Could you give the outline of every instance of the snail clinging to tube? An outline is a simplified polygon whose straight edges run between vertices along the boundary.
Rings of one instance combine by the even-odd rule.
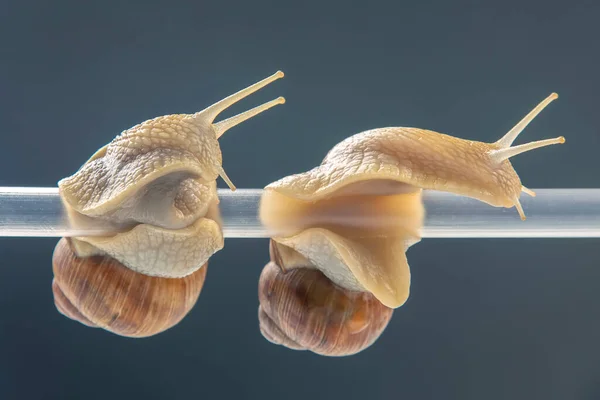
[[[515,207],[523,221],[526,215],[519,202],[520,193],[535,194],[524,186],[509,161],[511,157],[527,151],[566,141],[561,137],[512,146],[518,135],[557,96],[554,92],[536,107],[502,138],[493,144],[461,139],[424,129],[395,127],[369,130],[347,138],[332,148],[319,166],[307,172],[286,177],[267,186],[261,199],[260,214],[262,223],[278,234],[272,238],[271,262],[265,268],[259,282],[259,320],[262,334],[270,341],[296,349],[307,349],[320,354],[333,355],[353,354],[369,346],[383,331],[381,320],[391,318],[391,310],[402,306],[409,297],[410,271],[405,253],[408,248],[419,241],[424,214],[421,196],[422,189],[445,191],[477,199],[496,207]],[[363,316],[364,327],[356,335],[369,333],[370,339],[361,338],[362,348],[357,348],[355,337],[347,332],[356,322],[347,312],[348,307],[341,307],[334,301],[315,307],[314,296],[328,296],[325,290],[308,297],[312,302],[297,301],[297,287],[322,287],[323,278],[330,280],[336,291],[345,291],[350,299],[364,299],[353,294],[364,293],[382,304],[383,308],[372,307],[369,312],[377,315]],[[393,225],[383,223],[367,227],[351,225],[356,214],[369,214],[368,220],[378,221],[377,215],[396,215]],[[340,321],[347,321],[338,329],[318,329],[311,333],[303,329],[303,322],[326,328],[331,320]],[[298,275],[296,269],[320,271]],[[300,284],[299,279],[314,280]],[[372,322],[382,329],[373,329]]]
[[[204,282],[208,259],[223,247],[223,238],[219,214],[216,181],[219,175],[233,191],[234,186],[222,167],[222,156],[218,140],[227,130],[284,101],[281,97],[220,122],[213,122],[220,113],[235,103],[283,76],[281,71],[196,113],[161,116],[141,123],[123,132],[93,155],[75,174],[59,182],[59,193],[71,218],[94,218],[107,220],[124,229],[109,237],[80,237],[60,240],[53,256],[54,273],[53,290],[57,307],[62,313],[87,325],[98,326],[124,336],[149,336],[169,328],[183,318],[195,303]]]

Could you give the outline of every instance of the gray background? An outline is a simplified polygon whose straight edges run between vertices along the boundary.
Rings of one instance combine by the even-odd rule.
[[[598,49],[600,6],[592,1],[478,2],[474,1],[360,2],[169,1],[121,2],[39,1],[4,1],[0,7],[0,186],[50,186],[74,171],[98,148],[130,125],[161,114],[194,112],[278,70],[284,70],[287,77],[226,112],[226,117],[282,94],[289,102],[227,133],[220,141],[228,174],[239,187],[261,187],[277,178],[314,167],[334,144],[357,131],[384,126],[415,126],[482,141],[496,140],[552,90],[561,95],[526,131],[518,143],[565,134],[568,143],[515,158],[513,164],[528,187],[598,187]],[[51,290],[51,256],[56,239],[0,239],[0,398],[88,399],[152,398],[371,399],[600,399],[599,303],[600,257],[597,240],[425,240],[408,251],[414,279],[410,300],[396,312],[389,327],[374,347],[354,357],[333,359],[271,345],[261,337],[257,325],[257,279],[268,258],[267,240],[227,240],[225,249],[211,258],[207,283],[195,308],[180,325],[156,337],[140,340],[127,339],[69,321],[55,311]]]

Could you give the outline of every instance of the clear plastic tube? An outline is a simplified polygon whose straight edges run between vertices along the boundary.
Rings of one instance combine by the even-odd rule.
[[[427,191],[423,195],[424,203],[427,214],[422,232],[423,238],[501,238],[600,237],[600,189],[536,189],[537,197],[521,196],[521,202],[528,219],[522,222],[515,209],[496,208],[476,200],[447,193]],[[114,233],[118,228],[106,222],[84,218],[78,220],[76,227],[67,217],[56,188],[0,187],[0,236],[37,237],[96,236]],[[224,235],[228,238],[252,238],[269,237],[270,233],[261,225],[258,216],[258,208],[262,189],[239,189],[234,192],[227,189],[219,189],[219,195]]]

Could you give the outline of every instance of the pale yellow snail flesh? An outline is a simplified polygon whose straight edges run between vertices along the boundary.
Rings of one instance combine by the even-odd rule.
[[[58,182],[60,195],[72,215],[81,214],[89,217],[106,219],[117,224],[132,225],[132,229],[107,237],[78,237],[73,243],[78,255],[108,254],[133,270],[150,276],[183,277],[200,268],[210,256],[223,247],[223,238],[217,205],[216,178],[220,175],[234,191],[235,187],[222,169],[222,157],[218,139],[228,129],[284,101],[282,97],[220,122],[212,123],[220,113],[235,103],[283,76],[282,71],[277,73],[197,113],[161,116],[141,123],[123,132],[95,154],[73,175]]]
[[[510,157],[540,147],[564,142],[563,136],[511,147],[514,140],[532,119],[557,96],[554,92],[536,107],[501,139],[494,143],[486,143],[456,138],[424,129],[395,127],[376,129],[356,134],[342,141],[330,150],[321,165],[307,172],[289,176],[272,183],[266,187],[261,201],[260,216],[263,223],[275,232],[286,232],[273,237],[282,259],[283,269],[304,264],[319,269],[336,284],[349,290],[370,292],[387,307],[396,308],[404,304],[409,295],[410,271],[405,254],[406,249],[419,240],[419,233],[423,217],[421,190],[426,189],[450,192],[480,200],[493,206],[516,207],[522,219],[526,219],[518,198],[521,192],[535,194],[524,186],[509,161]],[[398,205],[395,211],[403,223],[393,228],[370,228],[350,227],[328,221],[327,213],[340,208],[350,210],[344,203],[354,204],[354,213],[390,213],[391,203]],[[295,263],[299,255],[306,260]],[[350,213],[345,216],[351,221],[354,216]]]

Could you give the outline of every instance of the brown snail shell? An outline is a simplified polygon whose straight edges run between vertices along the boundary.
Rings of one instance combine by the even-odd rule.
[[[347,290],[337,285],[327,278],[320,270],[313,268],[294,268],[285,270],[272,261],[264,267],[259,280],[259,324],[262,335],[271,342],[296,350],[309,350],[317,354],[329,356],[345,356],[355,354],[369,347],[379,338],[391,319],[394,310],[383,305],[370,293]],[[279,259],[274,253],[272,245],[272,259]]]
[[[148,337],[164,331],[180,322],[196,303],[204,283],[207,269],[207,263],[193,273],[183,278],[168,278],[148,276],[128,269],[118,261],[108,256],[78,257],[72,249],[70,239],[62,238],[57,244],[53,256],[53,268],[54,276],[52,287],[56,307],[62,314],[87,326],[99,327],[122,336],[135,337]]]

